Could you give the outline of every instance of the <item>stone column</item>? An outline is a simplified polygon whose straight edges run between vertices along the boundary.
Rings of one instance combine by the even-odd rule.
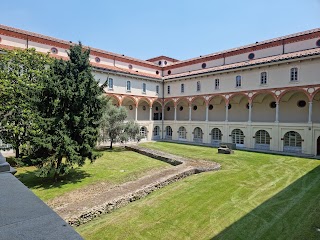
[[[136,106],[135,109],[135,121],[139,120],[137,119],[138,117],[138,106]]]
[[[177,106],[175,106],[174,109],[174,121],[178,120],[177,119]]]
[[[152,121],[152,107],[150,107],[149,114],[149,121]]]
[[[206,116],[205,121],[208,122],[208,115],[209,107],[207,103],[206,106]]]
[[[162,106],[162,120],[164,120],[164,106]]]
[[[226,113],[225,122],[228,122],[228,109],[229,111],[228,106],[230,104],[226,103]]]
[[[275,123],[279,123],[279,102],[276,102],[276,116]]]
[[[192,106],[190,104],[189,106],[189,121],[191,121],[192,117],[192,111],[191,113],[192,108],[191,110]]]
[[[249,111],[248,122],[251,123],[252,113],[252,103],[249,102]]]
[[[309,108],[308,119],[308,123],[312,123],[312,102],[309,102]]]

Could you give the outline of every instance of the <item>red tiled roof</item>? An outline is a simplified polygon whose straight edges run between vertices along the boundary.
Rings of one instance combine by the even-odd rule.
[[[180,67],[212,60],[234,55],[241,54],[242,52],[255,51],[260,49],[267,48],[280,45],[284,43],[285,44],[292,42],[299,41],[306,39],[312,39],[310,38],[320,37],[320,27],[315,29],[309,30],[293,34],[288,35],[267,40],[255,43],[226,50],[193,58],[173,63],[163,68],[163,70],[167,70]]]
[[[179,62],[179,60],[169,57],[165,56],[162,55],[162,56],[155,57],[150,59],[148,59],[145,61],[154,62],[160,60],[165,60],[173,62]]]
[[[298,58],[306,57],[316,55],[320,55],[320,48],[314,48],[316,49],[312,49],[306,50],[290,53],[279,55],[263,58],[258,59],[254,60],[250,60],[236,63],[218,66],[210,68],[197,70],[193,71],[175,74],[172,74],[168,76],[164,77],[164,79],[175,79],[175,78],[191,76],[195,75],[221,71],[235,69],[243,67],[247,67],[256,65],[269,63],[283,61]]]
[[[163,78],[160,75],[152,74],[141,72],[137,72],[133,70],[120,68],[118,67],[107,65],[100,64],[96,63],[91,63],[91,64],[95,70],[96,69],[111,71],[123,73],[140,76],[156,79],[158,79],[159,80]]]
[[[74,45],[68,41],[63,40],[43,35],[32,32],[11,27],[0,24],[0,29],[20,34],[27,36],[31,36],[37,38],[47,40],[53,42],[59,43],[68,46]],[[157,69],[161,69],[155,64],[151,62],[134,58],[125,56],[123,55],[105,51],[100,49],[92,48],[88,46],[83,46],[86,48],[90,48],[91,51],[94,56],[95,52],[100,53],[107,55],[106,57],[115,57],[120,60],[121,59],[126,60],[130,62],[138,64],[138,65],[141,64],[145,66]]]

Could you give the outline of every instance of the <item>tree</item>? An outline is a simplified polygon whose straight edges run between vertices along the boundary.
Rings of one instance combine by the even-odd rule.
[[[120,142],[118,141],[125,142],[131,139],[135,139],[137,134],[139,133],[139,126],[133,121],[124,122],[127,117],[127,110],[123,107],[119,107],[112,105],[111,101],[108,101],[108,103],[102,118],[101,123],[101,128],[100,141],[105,141],[110,140],[110,148],[112,149],[114,142]]]
[[[45,79],[44,86],[40,95],[41,101],[37,106],[37,110],[40,116],[39,125],[40,133],[32,139],[32,144],[34,155],[38,168],[38,176],[44,177],[53,171],[54,180],[57,181],[59,176],[67,173],[76,164],[81,167],[88,157],[92,162],[96,156],[93,151],[97,141],[99,124],[104,106],[104,101],[102,97],[102,91],[92,74],[92,69],[89,62],[89,58],[90,50],[83,50],[81,43],[70,48],[70,52],[68,52],[69,60],[55,60],[51,68],[51,73],[49,78]]]
[[[42,82],[48,77],[49,66],[52,61],[48,55],[48,54],[37,53],[34,49],[29,49],[21,50],[18,49],[10,51],[4,52],[4,54],[0,54],[0,112],[1,116],[0,129],[0,138],[7,144],[11,144],[15,151],[17,159],[20,154],[20,146],[28,142],[33,132],[37,130],[35,106],[36,94],[41,87]]]

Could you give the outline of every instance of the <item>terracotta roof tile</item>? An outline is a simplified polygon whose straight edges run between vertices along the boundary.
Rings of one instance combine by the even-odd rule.
[[[306,50],[290,53],[279,55],[263,58],[258,59],[254,60],[250,60],[236,63],[218,66],[210,68],[198,70],[176,74],[172,74],[168,76],[164,77],[164,79],[172,79],[181,77],[185,77],[195,75],[221,71],[240,68],[243,67],[247,67],[256,65],[269,63],[281,61],[310,56],[316,55],[320,55],[320,48],[314,48],[316,49],[312,49]]]

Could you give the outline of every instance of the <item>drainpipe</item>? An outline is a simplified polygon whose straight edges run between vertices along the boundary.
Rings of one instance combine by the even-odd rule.
[[[162,79],[162,91],[163,89],[162,94],[162,102],[163,104],[161,110],[162,114],[162,139],[164,139],[163,135],[164,131],[164,111],[162,109],[164,109],[164,79]],[[163,76],[163,70],[162,72],[162,78]]]
[[[29,40],[27,35],[27,43],[26,41],[27,45],[26,46],[28,50]]]

